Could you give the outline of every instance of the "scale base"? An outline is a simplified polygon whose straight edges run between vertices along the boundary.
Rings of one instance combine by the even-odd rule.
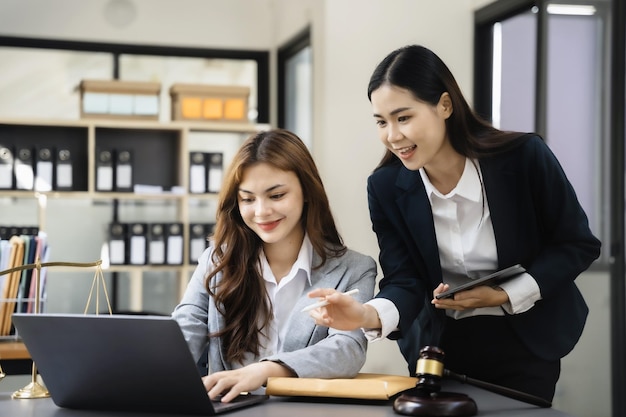
[[[16,391],[12,394],[12,398],[17,399],[25,399],[46,398],[50,397],[50,392],[37,382],[32,382],[28,384],[28,385],[21,389]]]

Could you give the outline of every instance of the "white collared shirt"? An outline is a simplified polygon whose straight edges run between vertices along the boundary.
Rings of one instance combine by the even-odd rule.
[[[437,240],[444,283],[448,283],[453,287],[493,272],[497,269],[498,264],[496,243],[486,194],[481,180],[482,176],[478,162],[467,158],[463,173],[456,187],[446,195],[439,192],[432,184],[423,168],[419,170],[432,208],[433,218]],[[445,310],[448,315],[457,319],[478,315],[504,315],[505,311],[511,314],[521,313],[531,308],[542,297],[537,284],[530,274],[526,273],[499,285],[509,295],[509,301],[501,307],[487,307],[461,311]],[[375,299],[369,302],[378,311],[383,327],[380,332],[366,332],[370,340],[385,337],[398,327],[399,313],[392,302],[382,299]]]
[[[259,353],[261,358],[270,356],[282,351],[282,347],[287,334],[287,325],[293,309],[304,290],[308,281],[310,286],[311,267],[313,256],[313,247],[306,233],[298,256],[289,273],[277,281],[263,252],[260,257],[263,277],[268,296],[273,308],[274,316],[270,323],[270,329],[267,333],[268,337],[260,337],[261,348]],[[258,361],[247,353],[243,366]]]

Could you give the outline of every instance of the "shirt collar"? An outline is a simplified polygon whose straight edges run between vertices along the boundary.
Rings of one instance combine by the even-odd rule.
[[[299,252],[296,260],[288,276],[295,276],[299,269],[305,273],[309,285],[311,285],[311,267],[313,255],[313,246],[306,232]],[[275,281],[274,277],[264,252],[261,251],[260,259],[262,264],[263,278],[267,281]]]
[[[444,195],[435,188],[430,181],[423,167],[418,169],[425,187],[426,193],[432,204],[432,196],[435,195],[441,198],[447,199],[457,195],[471,201],[477,202],[480,201],[482,190],[482,186],[480,168],[478,161],[473,161],[469,158],[466,159],[463,173],[456,187],[449,193]]]
[[[311,269],[313,253],[313,247],[311,242],[306,232],[305,234],[302,245],[296,261],[293,268],[298,268],[302,270],[306,273],[307,280],[310,286],[311,284]]]

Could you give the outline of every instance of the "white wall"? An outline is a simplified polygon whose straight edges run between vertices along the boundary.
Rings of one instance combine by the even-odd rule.
[[[269,0],[111,0],[1,0],[0,5],[0,34],[26,37],[136,44],[212,48],[266,50],[272,47],[271,10],[268,6]]]
[[[378,250],[368,215],[365,184],[367,177],[382,155],[383,147],[378,141],[366,93],[369,77],[376,64],[391,50],[409,43],[420,43],[435,50],[449,66],[467,97],[471,102],[473,69],[473,11],[491,0],[130,0],[135,9],[135,16],[126,27],[115,26],[104,17],[107,0],[0,0],[0,35],[138,44],[167,45],[196,47],[270,50],[274,57],[277,48],[306,26],[311,24],[314,68],[314,154],[323,176],[341,233],[349,246],[377,258]],[[607,273],[581,276],[581,287],[591,306],[592,313],[579,347],[564,360],[564,369],[555,400],[555,407],[577,415],[599,417],[610,415],[610,382],[608,326]],[[364,371],[405,374],[408,370],[393,341],[371,343]],[[119,20],[126,18],[122,8]]]

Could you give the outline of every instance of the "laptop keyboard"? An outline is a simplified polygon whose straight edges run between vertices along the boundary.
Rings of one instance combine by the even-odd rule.
[[[238,396],[234,399],[227,403],[221,403],[221,397],[223,396],[218,396],[212,400],[213,407],[216,412],[220,412],[228,410],[234,408],[238,408],[243,406],[255,404],[264,400],[268,398],[267,396],[263,395],[244,394]]]

